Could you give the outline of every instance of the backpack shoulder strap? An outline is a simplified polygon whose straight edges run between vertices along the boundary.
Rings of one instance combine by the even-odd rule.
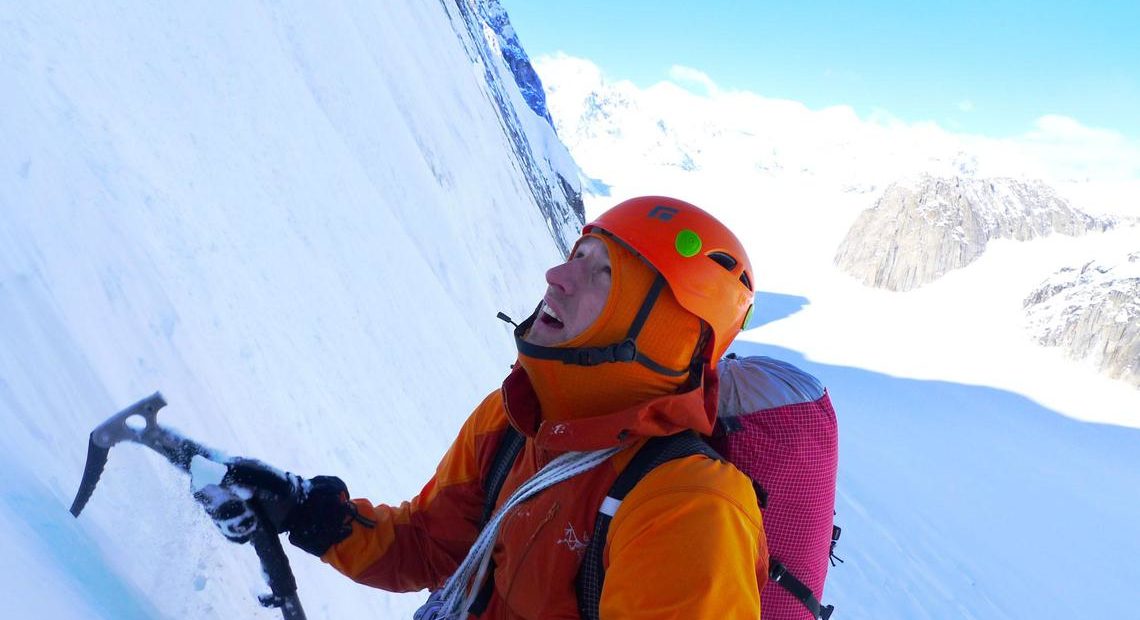
[[[525,444],[525,437],[509,423],[502,434],[483,484],[484,498],[483,510],[479,523],[479,531],[481,532],[492,516],[507,476]],[[481,590],[468,609],[468,613],[476,617],[483,613],[490,601],[494,586],[494,578],[484,579]],[[493,574],[495,567],[492,559],[488,568],[488,574]]]
[[[593,535],[584,554],[577,577],[579,612],[583,620],[599,620],[601,591],[604,578],[603,553],[610,522],[624,498],[644,476],[661,464],[675,459],[698,454],[704,454],[717,460],[724,459],[692,430],[674,435],[650,438],[621,472],[604,500],[597,516]]]
[[[486,525],[493,513],[499,496],[506,478],[525,443],[525,437],[509,424],[504,430],[483,484],[484,496],[483,512],[480,521],[480,531]]]
[[[661,464],[675,459],[698,454],[703,454],[715,460],[726,460],[692,430],[673,435],[652,438],[647,441],[617,478],[599,510],[593,535],[588,543],[577,577],[577,592],[580,616],[584,620],[600,620],[600,598],[605,575],[603,553],[609,525],[625,497],[644,476]],[[769,557],[769,577],[803,604],[816,619],[828,620],[834,610],[833,606],[823,606],[808,587],[791,573],[775,557]],[[767,498],[763,488],[753,481],[759,503],[763,508]]]

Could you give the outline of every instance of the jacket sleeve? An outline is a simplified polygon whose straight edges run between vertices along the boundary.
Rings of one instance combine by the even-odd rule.
[[[321,559],[357,582],[390,591],[403,592],[440,587],[463,560],[478,534],[478,523],[482,513],[484,497],[481,480],[482,467],[496,446],[489,443],[497,440],[507,423],[497,392],[486,398],[465,422],[458,436],[437,467],[436,472],[416,497],[397,506],[375,505],[364,499],[353,500],[361,516],[376,522],[373,528],[354,522],[350,536],[327,551]]]
[[[606,550],[608,562],[600,604],[601,620],[722,618],[727,619],[760,618],[760,591],[767,579],[768,555],[760,511],[750,479],[731,465],[696,455],[664,464],[645,477],[628,495],[611,522]]]

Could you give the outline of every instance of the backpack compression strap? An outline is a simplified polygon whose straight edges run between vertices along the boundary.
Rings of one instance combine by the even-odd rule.
[[[693,431],[686,431],[675,435],[651,438],[642,447],[618,477],[599,510],[593,535],[587,547],[578,573],[577,584],[580,616],[585,620],[599,620],[601,592],[605,572],[602,557],[610,522],[627,494],[646,475],[660,464],[679,458],[699,454],[721,461],[726,460]],[[781,586],[804,605],[816,620],[828,620],[833,611],[833,606],[823,607],[807,585],[793,575],[775,557],[769,557],[769,578]],[[759,502],[764,498],[763,489],[753,481]]]
[[[769,578],[782,587],[803,604],[816,619],[829,620],[834,610],[834,605],[822,606],[809,587],[790,573],[784,565],[774,558],[769,557]]]

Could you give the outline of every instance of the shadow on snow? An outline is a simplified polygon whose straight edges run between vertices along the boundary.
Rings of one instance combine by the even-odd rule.
[[[751,329],[786,318],[800,311],[811,303],[806,297],[762,291],[757,291],[754,296],[754,304],[755,310],[745,329]]]

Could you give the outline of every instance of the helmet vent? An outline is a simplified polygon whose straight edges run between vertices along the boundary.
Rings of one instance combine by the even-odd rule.
[[[727,253],[717,251],[715,252],[710,252],[707,256],[729,271],[733,270],[737,264],[737,260]]]
[[[747,272],[742,272],[741,277],[740,275],[740,280],[749,291],[753,291],[753,287]]]

